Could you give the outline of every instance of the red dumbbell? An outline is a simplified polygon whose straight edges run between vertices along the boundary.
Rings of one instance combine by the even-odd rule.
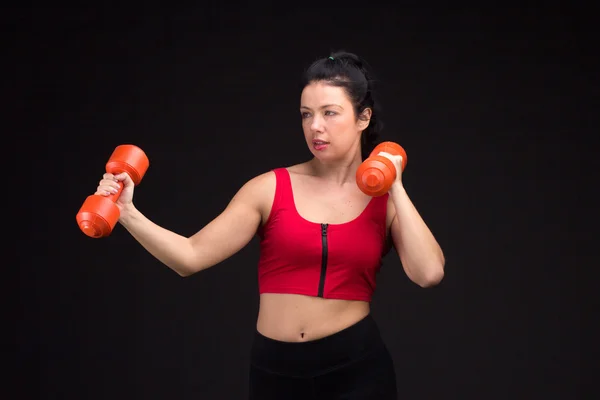
[[[109,236],[114,228],[120,216],[119,208],[115,204],[119,197],[123,188],[123,183],[119,182],[119,188],[117,193],[108,196],[96,195],[92,195],[88,196],[77,214],[76,219],[79,226],[83,233],[92,238],[99,238]],[[126,171],[131,178],[135,185],[139,185],[149,166],[149,161],[145,153],[139,147],[132,145],[119,145],[113,152],[106,165],[106,172],[116,175]]]
[[[356,178],[357,184],[363,193],[373,197],[378,197],[383,195],[388,192],[396,177],[396,170],[392,161],[385,157],[377,154],[383,152],[394,155],[398,155],[402,156],[402,172],[405,168],[407,163],[407,156],[405,150],[399,145],[390,141],[381,143],[375,147],[368,158],[361,163],[356,173]]]

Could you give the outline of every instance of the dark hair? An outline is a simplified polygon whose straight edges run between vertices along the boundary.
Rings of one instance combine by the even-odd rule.
[[[380,117],[379,104],[375,102],[373,86],[374,80],[371,72],[366,62],[355,54],[343,51],[338,51],[330,54],[330,56],[313,62],[304,73],[301,83],[303,88],[313,82],[323,81],[329,84],[343,88],[353,104],[355,113],[358,117],[367,108],[371,109],[371,116],[369,124],[362,133],[361,142],[361,156],[364,161],[376,145],[383,126]]]

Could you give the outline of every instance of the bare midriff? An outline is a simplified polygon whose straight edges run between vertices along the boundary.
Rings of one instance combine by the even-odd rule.
[[[316,340],[336,333],[356,323],[368,315],[370,311],[370,303],[363,301],[353,301],[333,299],[327,299],[302,295],[289,294],[262,293],[260,297],[260,304],[257,325],[258,332],[264,336],[275,340],[287,342],[302,342]]]

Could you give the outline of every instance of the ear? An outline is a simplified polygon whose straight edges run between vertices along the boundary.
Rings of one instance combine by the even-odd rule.
[[[372,114],[372,110],[369,108],[365,108],[359,116],[358,121],[358,126],[359,130],[363,130],[367,128],[369,124]]]

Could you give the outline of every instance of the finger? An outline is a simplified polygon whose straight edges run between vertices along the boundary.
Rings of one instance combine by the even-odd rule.
[[[107,191],[112,194],[116,193],[121,189],[119,184],[113,181],[109,181],[106,183],[100,184],[97,189],[101,191]]]
[[[114,180],[115,179],[113,174],[111,173],[104,173],[103,175],[103,179],[112,180]]]
[[[378,155],[388,158],[389,160],[393,162],[394,160],[393,161],[393,156],[390,154],[386,152],[379,152]]]
[[[118,190],[112,187],[108,186],[98,186],[98,187],[95,193],[97,195],[108,196],[114,194],[115,194],[119,191]]]
[[[115,179],[119,181],[124,181],[129,177],[127,173],[125,172],[115,175]]]
[[[129,175],[125,172],[124,173],[118,174],[116,177],[117,180],[121,182],[123,182],[123,184],[128,186],[133,184],[133,181]]]
[[[403,169],[403,167],[402,169],[403,157],[400,155],[393,155],[389,153],[385,152],[379,152],[378,155],[380,155],[389,159],[397,168],[401,173]]]
[[[99,186],[104,186],[116,189],[119,189],[120,187],[120,183],[113,179],[104,179],[99,182]]]

